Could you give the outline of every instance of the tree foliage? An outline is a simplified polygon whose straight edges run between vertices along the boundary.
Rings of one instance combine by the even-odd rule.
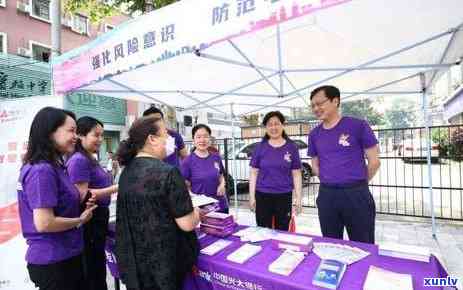
[[[89,18],[91,22],[96,23],[100,22],[104,19],[120,13],[121,11],[132,15],[135,14],[143,13],[166,6],[177,1],[178,0],[106,0],[66,0],[64,6],[64,11],[67,13],[74,14],[78,12],[85,13]]]

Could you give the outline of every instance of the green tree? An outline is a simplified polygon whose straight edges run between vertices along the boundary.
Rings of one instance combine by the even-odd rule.
[[[385,113],[385,117],[387,128],[405,128],[413,126],[414,122],[416,121],[416,117],[414,112],[415,104],[410,101],[397,100],[392,104],[391,108],[387,109]]]
[[[74,14],[78,12],[82,12],[86,14],[89,18],[92,23],[97,23],[108,17],[110,17],[118,13],[118,8],[114,5],[104,3],[106,2],[95,0],[68,0],[64,2],[64,9],[65,13]]]
[[[249,126],[258,126],[259,124],[259,115],[258,113],[254,113],[256,114],[244,115],[241,118],[241,120],[244,122]]]
[[[74,14],[78,12],[82,12],[89,16],[90,22],[97,23],[103,20],[104,18],[112,16],[122,11],[132,14],[137,13],[144,13],[168,5],[177,1],[178,0],[65,0],[64,9],[66,13]]]
[[[341,110],[343,115],[348,116],[356,117],[361,119],[365,119],[372,125],[378,126],[382,125],[386,122],[383,117],[373,106],[373,102],[369,99],[363,99],[365,100],[360,100],[342,103],[341,104]]]

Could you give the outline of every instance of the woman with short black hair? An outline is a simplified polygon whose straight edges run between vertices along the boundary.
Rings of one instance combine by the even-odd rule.
[[[276,229],[288,231],[291,214],[301,212],[301,197],[302,187],[301,164],[298,148],[294,142],[290,140],[284,130],[285,118],[281,112],[277,111],[273,111],[266,114],[263,120],[263,124],[266,129],[266,133],[264,137],[254,150],[250,164],[251,168],[250,181],[250,208],[256,212],[256,221],[258,226],[272,228],[272,222],[274,218],[274,225]]]

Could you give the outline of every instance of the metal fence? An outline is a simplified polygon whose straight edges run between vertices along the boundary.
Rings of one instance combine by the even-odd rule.
[[[426,159],[427,154],[426,131],[424,127],[408,128],[374,130],[379,142],[381,166],[377,174],[370,183],[370,189],[375,200],[378,213],[420,217],[431,217],[430,195],[428,189],[428,171]],[[459,220],[463,220],[463,123],[462,125],[438,126],[430,128],[432,165],[431,164],[434,206],[434,211],[437,218]],[[219,150],[224,160],[225,168],[231,177],[236,181],[239,201],[248,201],[249,162],[254,147],[261,138],[235,138],[234,143],[232,139],[225,139],[217,140],[216,146]],[[307,135],[294,135],[290,137],[297,143],[303,165],[303,205],[309,207],[316,207],[316,200],[318,192],[319,181],[317,177],[311,176],[310,159],[307,155]],[[229,185],[228,193],[233,193],[233,189]]]

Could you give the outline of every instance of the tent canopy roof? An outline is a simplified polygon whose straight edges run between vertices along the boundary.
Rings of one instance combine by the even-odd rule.
[[[106,34],[85,46],[61,56],[53,61],[55,87],[58,93],[81,91],[128,99],[162,103],[190,110],[205,109],[209,111],[227,113],[232,103],[236,115],[279,108],[283,110],[293,107],[307,107],[309,91],[321,84],[331,84],[339,87],[345,100],[373,96],[420,95],[424,87],[428,89],[438,74],[463,58],[463,3],[459,0],[410,0],[405,2],[400,0],[317,0],[241,1],[242,6],[227,6],[229,19],[225,21],[224,6],[216,0],[184,0],[142,16]],[[155,35],[155,46],[150,46],[150,36]]]

